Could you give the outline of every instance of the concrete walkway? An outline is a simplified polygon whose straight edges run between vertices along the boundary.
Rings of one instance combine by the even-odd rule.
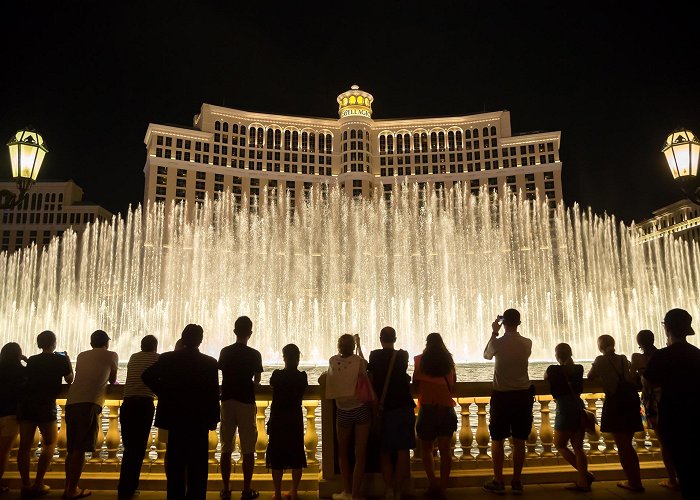
[[[616,481],[606,481],[594,483],[592,492],[587,494],[572,492],[563,489],[567,484],[529,484],[525,486],[524,498],[549,500],[570,499],[623,499],[627,498],[674,499],[681,500],[680,493],[671,491],[658,485],[659,480],[655,479],[643,480],[646,490],[645,494],[632,493],[616,487]],[[448,497],[450,500],[473,499],[491,499],[499,498],[476,487],[450,489]],[[96,500],[116,500],[116,491],[94,491],[89,498]],[[165,498],[165,492],[143,491],[137,500],[156,500]],[[6,494],[0,494],[0,500],[13,500],[21,498],[16,490]],[[317,492],[302,492],[299,498],[309,500],[318,499]],[[42,498],[52,499],[61,498],[61,492],[53,492]],[[261,492],[260,500],[271,500],[272,492]],[[208,492],[207,500],[220,499],[217,492]],[[512,499],[513,495],[508,492],[506,496]],[[233,495],[232,499],[237,500],[237,495]],[[421,494],[417,498],[422,498]]]

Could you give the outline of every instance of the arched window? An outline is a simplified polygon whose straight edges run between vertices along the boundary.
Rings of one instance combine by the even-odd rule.
[[[232,133],[238,134],[238,124],[233,124],[231,130]]]
[[[223,130],[224,132],[228,132],[229,130],[229,126],[228,122],[223,122]]]
[[[459,130],[455,132],[455,140],[457,149],[460,150],[462,149],[462,141],[463,143],[462,135],[462,131],[459,131]]]
[[[308,134],[307,132],[303,132],[302,135],[302,142],[301,147],[303,152],[306,152],[308,148]]]
[[[483,137],[487,137],[489,133],[489,131],[488,127],[484,127],[482,131],[483,135]]]
[[[309,134],[309,151],[311,152],[315,152],[315,148],[316,136],[313,132]]]
[[[479,137],[479,133],[478,129],[474,128],[476,129],[473,129],[473,138],[477,138]]]
[[[333,138],[332,134],[327,134],[326,137],[326,151],[327,155],[332,153],[333,145]]]
[[[347,131],[346,129],[343,133],[343,141],[346,141],[348,137]]]
[[[245,135],[246,133],[246,127],[245,125],[241,125],[240,129],[240,133],[241,135]]]
[[[319,136],[319,152],[323,153],[325,149],[325,135],[324,133],[320,133]]]
[[[255,144],[256,132],[256,128],[254,127],[250,127],[249,130],[249,144],[250,146],[254,146]]]
[[[299,135],[298,131],[293,131],[292,138],[292,149],[293,151],[297,151],[299,147]]]
[[[464,131],[465,139],[471,139],[471,132],[470,130],[466,130]]]
[[[268,148],[273,148],[273,137],[274,133],[273,129],[269,128],[267,131],[266,146]]]
[[[439,143],[439,149],[442,151],[444,151],[445,147],[445,133],[441,131],[438,135]]]
[[[258,128],[257,131],[257,143],[258,147],[262,147],[264,134],[263,128]]]
[[[497,135],[497,131],[495,126],[492,126],[491,129],[491,133],[492,137],[493,135]]]
[[[281,130],[277,129],[276,129],[274,133],[274,148],[276,149],[280,149],[281,137]]]
[[[220,131],[221,129],[221,122],[217,121],[215,123],[215,130]]]
[[[421,135],[421,151],[423,152],[427,152],[428,148],[428,140],[427,133],[423,132]]]
[[[353,128],[353,130],[351,130],[350,134],[350,138],[352,139],[356,139],[356,132]]]
[[[369,132],[367,131],[365,131],[365,140],[369,141],[370,137],[369,136]]]
[[[436,152],[437,150],[437,134],[436,132],[432,132],[431,135],[431,150],[432,152]]]
[[[290,130],[286,130],[284,134],[284,141],[285,141],[284,145],[284,149],[286,150],[290,150],[291,148],[291,132]]]
[[[397,153],[402,154],[403,154],[403,136],[400,134],[398,134],[396,139],[397,149]]]
[[[384,154],[386,151],[386,137],[385,135],[381,135],[380,138],[380,144],[379,148],[380,150],[380,154]]]
[[[387,135],[387,149],[389,154],[392,154],[394,151],[394,145],[393,136],[389,135],[388,137]]]
[[[415,152],[420,152],[420,134],[416,133],[414,133],[413,140],[413,148]]]
[[[454,131],[449,131],[448,134],[448,147],[450,150],[454,150],[455,148],[455,135]]]

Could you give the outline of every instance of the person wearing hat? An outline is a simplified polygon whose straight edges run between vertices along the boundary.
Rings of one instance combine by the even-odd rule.
[[[700,349],[687,342],[687,336],[696,334],[691,326],[692,316],[685,310],[676,308],[667,312],[664,318],[663,324],[667,338],[667,347],[659,350],[652,356],[642,377],[643,384],[648,388],[660,387],[661,391],[658,414],[657,433],[663,446],[667,448],[676,470],[683,498],[695,498],[696,492],[691,493],[693,482],[692,475],[697,468],[698,462],[690,441],[700,412],[700,379],[697,375],[697,369],[700,364]]]
[[[104,404],[107,384],[115,384],[118,366],[118,353],[108,350],[110,338],[103,330],[96,330],[91,335],[90,340],[91,350],[82,352],[76,357],[75,378],[68,391],[65,413],[65,422],[67,426],[67,454],[65,462],[66,483],[63,498],[68,499],[81,498],[91,495],[90,491],[78,486],[85,460],[85,453],[95,449],[102,408]]]

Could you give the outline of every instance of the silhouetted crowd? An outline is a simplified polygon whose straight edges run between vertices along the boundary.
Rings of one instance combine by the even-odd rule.
[[[242,315],[234,323],[235,342],[221,350],[218,360],[199,352],[204,330],[197,324],[187,324],[173,351],[157,354],[158,340],[150,334],[141,339],[141,350],[130,357],[119,416],[123,451],[117,495],[124,500],[138,495],[139,476],[154,424],[166,446],[165,463],[168,499],[205,499],[208,476],[209,433],[220,424],[222,499],[231,499],[232,454],[238,434],[243,480],[241,500],[256,499],[260,494],[251,487],[257,438],[255,391],[263,371],[262,355],[247,344],[253,333],[252,320]],[[409,353],[395,347],[398,338],[393,327],[384,327],[379,334],[381,349],[373,350],[365,361],[359,335],[341,335],[325,376],[325,399],[334,400],[337,455],[344,490],[331,496],[336,500],[361,499],[369,439],[377,443],[386,499],[411,497],[410,452],[418,444],[428,483],[426,497],[446,498],[452,461],[450,443],[458,427],[454,396],[457,377],[454,359],[439,333],[429,333],[423,352],[415,356],[413,378],[408,375]],[[78,354],[74,371],[67,352],[56,352],[56,335],[45,330],[36,337],[40,353],[26,359],[19,345],[11,341],[0,351],[0,480],[7,464],[10,450],[19,434],[17,464],[22,483],[21,498],[45,496],[50,490],[43,480],[55,453],[57,434],[57,399],[63,382],[70,384],[65,407],[66,447],[64,499],[85,498],[92,492],[79,486],[86,453],[95,450],[107,386],[116,382],[119,356],[110,350],[108,333],[98,329],[90,336],[91,349]],[[682,492],[683,498],[692,498],[690,476],[698,464],[689,441],[700,411],[700,350],[685,339],[694,333],[689,312],[672,308],[662,322],[667,339],[666,347],[657,350],[651,330],[640,330],[636,339],[641,351],[628,358],[615,352],[615,340],[607,334],[597,338],[600,353],[586,376],[601,385],[605,393],[599,430],[612,434],[626,479],[617,486],[635,492],[644,492],[633,434],[653,428],[660,441],[668,477],[661,485]],[[523,494],[522,472],[528,438],[532,432],[535,391],[527,373],[533,342],[519,333],[521,322],[519,311],[509,308],[492,323],[492,333],[484,351],[484,359],[495,360],[489,427],[494,477],[483,485],[484,490],[500,495],[507,493],[503,472],[505,439],[510,439],[512,465],[510,492]],[[282,348],[284,367],[271,373],[272,400],[267,427],[266,465],[271,470],[276,499],[296,499],[306,457],[302,400],[308,384],[306,372],[298,370],[301,354],[295,344]],[[586,431],[595,432],[597,421],[582,399],[584,368],[573,361],[572,347],[562,342],[553,349],[558,364],[549,366],[544,375],[556,404],[553,442],[561,456],[576,469],[576,481],[566,489],[588,493],[595,478],[589,471],[583,443]],[[41,436],[41,450],[33,482],[30,476],[30,457],[37,428]],[[292,470],[291,490],[282,495],[282,471]],[[435,472],[434,447],[439,451],[439,475]],[[418,412],[416,416],[413,391],[417,394]]]

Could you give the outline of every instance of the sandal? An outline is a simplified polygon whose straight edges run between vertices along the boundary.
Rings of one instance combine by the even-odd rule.
[[[639,493],[643,493],[646,489],[641,485],[637,487],[633,486],[627,481],[621,481],[617,483],[617,487],[630,491]]]
[[[678,483],[676,482],[672,482],[668,479],[665,480],[661,481],[658,484],[658,485],[671,490],[674,491],[680,491],[680,487]]]
[[[73,500],[87,497],[93,494],[90,490],[83,488],[79,488],[78,494],[74,496],[69,496],[64,493],[62,497],[63,499],[64,500]]]

